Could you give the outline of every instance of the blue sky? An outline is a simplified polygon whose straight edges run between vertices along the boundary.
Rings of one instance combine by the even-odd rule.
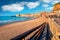
[[[0,0],[0,16],[10,16],[18,14],[29,14],[41,12],[46,11],[47,12],[51,12],[53,8],[53,5],[56,3],[60,2],[60,0]]]

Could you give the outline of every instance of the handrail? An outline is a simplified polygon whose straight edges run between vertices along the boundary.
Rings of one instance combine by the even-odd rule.
[[[60,34],[60,32],[59,25],[53,20],[49,19],[48,21],[50,26],[50,31],[52,32],[53,36],[52,40],[60,40],[59,38]]]
[[[38,38],[39,36],[45,27],[44,26],[46,25],[43,25],[43,28],[42,25],[38,31],[34,33],[35,34],[31,36],[33,37],[31,37],[27,40],[31,40],[33,38],[37,39],[35,38],[38,34]],[[36,34],[37,34],[37,35],[36,36]]]
[[[32,29],[28,31],[21,34],[20,35],[13,38],[10,40],[19,40],[20,39],[21,40],[30,34],[36,30],[41,27],[42,29],[42,26],[45,26],[43,25],[47,23],[45,21],[43,24],[39,25],[39,26]]]

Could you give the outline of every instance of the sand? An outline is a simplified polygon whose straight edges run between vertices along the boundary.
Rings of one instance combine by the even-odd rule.
[[[4,26],[0,26],[0,40],[10,40],[12,38],[16,37],[16,36],[21,34],[27,31],[36,27],[40,25],[46,21],[46,18],[45,17],[42,17],[32,20],[22,22],[12,23],[14,24],[9,24]]]

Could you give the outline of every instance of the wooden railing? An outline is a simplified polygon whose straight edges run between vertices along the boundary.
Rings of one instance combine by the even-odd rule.
[[[32,40],[32,39],[36,40],[40,38],[40,36],[44,30],[45,26],[46,28],[47,23],[45,21],[44,23],[35,28],[32,29],[19,35],[11,39],[12,40]],[[35,31],[36,31],[30,38],[26,39],[26,37],[29,37],[27,36],[34,32]],[[38,31],[35,30],[39,29],[38,30]]]
[[[50,27],[50,31],[52,32],[53,36],[54,37],[50,40],[60,40],[60,27],[54,20],[48,19],[48,20]]]

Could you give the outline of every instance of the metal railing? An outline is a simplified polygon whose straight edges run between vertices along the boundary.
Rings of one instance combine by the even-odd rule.
[[[19,35],[11,39],[12,40],[25,40],[25,39],[27,36],[35,31],[37,31],[28,39],[26,40],[37,40],[43,31],[45,27],[47,24],[45,21],[44,23],[35,28],[32,29]],[[39,29],[38,30],[38,31],[35,30]]]

